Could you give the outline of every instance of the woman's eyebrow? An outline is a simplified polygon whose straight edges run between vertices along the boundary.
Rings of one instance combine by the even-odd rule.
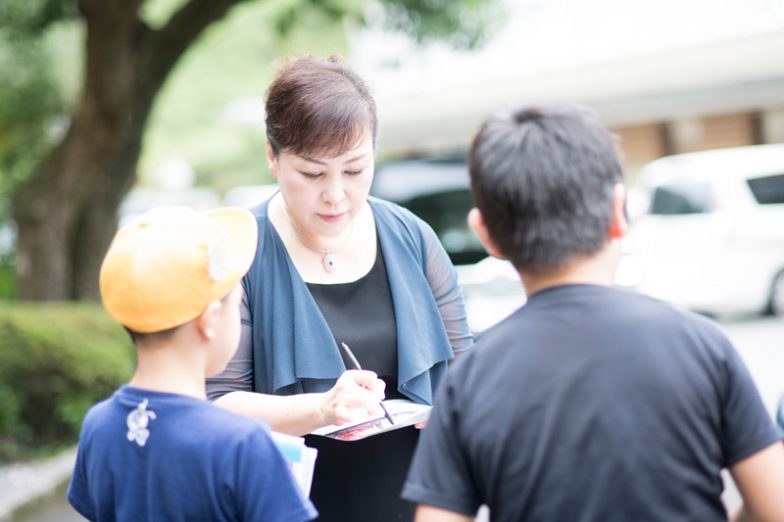
[[[315,163],[321,165],[326,165],[327,163],[320,160],[315,159],[305,156],[298,156],[302,159],[306,161],[311,163]]]
[[[327,162],[305,156],[300,156],[300,158],[308,162],[315,163],[321,165],[327,165]],[[369,154],[366,152],[360,154],[345,161],[344,164],[348,164],[363,158]]]
[[[358,155],[345,161],[344,163],[351,163],[364,158],[369,154],[366,152]]]

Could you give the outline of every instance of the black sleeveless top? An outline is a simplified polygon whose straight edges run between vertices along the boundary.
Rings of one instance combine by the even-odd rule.
[[[371,269],[365,276],[353,282],[338,284],[328,284],[306,283],[326,320],[338,345],[343,341],[349,346],[363,369],[375,371],[387,384],[386,393],[396,392],[397,362],[397,337],[394,312],[384,259],[377,244],[377,257]],[[392,377],[396,379],[392,382],[387,382]]]
[[[409,521],[413,519],[414,505],[399,497],[420,432],[412,426],[353,442],[347,442],[316,436],[306,436],[307,445],[319,449],[311,494],[311,499],[320,513],[318,520],[330,522],[373,521]],[[386,398],[403,398],[397,391],[397,337],[394,311],[384,258],[378,243],[376,259],[369,273],[356,281],[339,284],[306,283],[335,337],[336,343],[345,342],[352,350],[363,369],[375,371],[386,383]]]

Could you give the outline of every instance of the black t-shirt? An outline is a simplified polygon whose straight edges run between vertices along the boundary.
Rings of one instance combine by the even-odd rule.
[[[675,309],[656,300],[614,288],[586,285],[568,285],[540,291],[509,318],[484,333],[473,351],[451,369],[438,393],[429,425],[424,433],[403,492],[404,499],[472,515],[482,503],[489,505],[493,521],[725,520],[720,470],[778,441],[778,436],[747,370],[725,335],[708,319]]]

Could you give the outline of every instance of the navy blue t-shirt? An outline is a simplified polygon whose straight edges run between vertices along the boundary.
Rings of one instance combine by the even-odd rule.
[[[115,392],[113,396],[91,408],[84,421],[74,471],[67,495],[69,501],[77,511],[90,520],[147,521],[182,521],[189,520],[298,522],[315,518],[317,512],[296,486],[285,462],[265,427],[259,422],[230,413],[206,401],[186,396],[155,392],[124,386]]]
[[[431,418],[419,444],[403,494],[406,499],[469,515],[487,503],[494,521],[663,520],[726,521],[720,471],[779,440],[778,434],[742,361],[721,331],[708,319],[678,310],[653,299],[614,288],[588,285],[565,285],[534,294],[520,310],[482,335],[472,353],[457,362],[439,391]]]

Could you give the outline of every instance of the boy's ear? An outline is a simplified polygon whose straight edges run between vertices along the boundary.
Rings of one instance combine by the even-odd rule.
[[[485,249],[491,256],[501,259],[506,259],[491,238],[486,226],[481,211],[475,207],[468,212],[467,220],[469,228],[474,231]]]
[[[628,221],[626,215],[626,189],[623,183],[617,183],[613,188],[612,209],[611,222],[609,232],[610,239],[620,239],[625,235],[628,229]]]
[[[205,309],[195,320],[196,329],[199,334],[204,340],[209,341],[215,338],[217,321],[220,310],[223,305],[220,301],[212,301]]]
[[[272,176],[277,178],[277,159],[275,156],[271,146],[268,140],[265,144],[265,150],[268,168],[268,169]]]

